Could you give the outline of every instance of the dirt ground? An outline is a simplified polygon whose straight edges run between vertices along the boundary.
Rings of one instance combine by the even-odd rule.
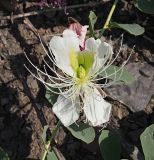
[[[25,69],[24,64],[30,68],[34,72],[35,72],[34,68],[29,64],[24,54],[25,52],[34,63],[41,68],[42,66],[42,60],[41,56],[45,54],[39,40],[26,24],[24,24],[22,17],[21,19],[15,20],[11,23],[10,21],[1,21],[0,34],[0,147],[7,151],[12,160],[39,160],[41,155],[43,146],[41,138],[44,126],[48,124],[51,130],[53,129],[57,121],[56,117],[53,115],[51,106],[45,98],[45,87],[39,82]],[[113,103],[112,115],[108,127],[116,130],[120,130],[125,140],[123,142],[124,151],[122,154],[122,158],[135,159],[142,159],[142,150],[140,146],[139,136],[145,128],[154,122],[154,115],[153,111],[154,107],[154,96],[150,101],[145,110],[139,112],[133,113],[124,105],[109,98],[109,102]],[[98,29],[102,26],[111,6],[112,2],[108,2],[103,5],[92,7],[73,9],[68,10],[68,15],[61,11],[45,13],[37,16],[32,16],[28,18],[33,25],[47,44],[53,34],[61,34],[64,29],[68,26],[67,19],[68,16],[74,17],[82,23],[80,24],[88,24],[88,15],[90,10],[95,11],[98,17],[97,27]],[[66,160],[101,160],[99,149],[96,141],[88,145],[74,138],[65,128],[61,127],[55,139],[56,147],[60,153],[62,153]],[[154,53],[154,43],[141,36],[136,37],[126,33],[124,35],[124,44],[128,47],[126,55],[120,55],[119,59],[115,62],[119,64],[126,59],[133,45],[137,45],[129,62],[146,62],[154,67],[154,61],[151,62],[150,58]],[[117,21],[130,23],[132,22],[142,24],[143,26],[145,22],[146,35],[152,39],[154,38],[154,27],[152,24],[154,17],[139,12],[131,3],[125,4],[121,2],[116,10],[113,17]],[[114,43],[124,31],[115,29],[105,32],[104,39],[109,40],[111,34]],[[20,4],[17,12],[28,11],[32,10],[31,6],[32,2],[19,3]],[[133,154],[134,146],[137,146],[138,155]],[[1,8],[1,13],[7,14],[9,13]],[[118,46],[114,45],[114,51],[118,50]],[[99,127],[95,129],[99,134]]]

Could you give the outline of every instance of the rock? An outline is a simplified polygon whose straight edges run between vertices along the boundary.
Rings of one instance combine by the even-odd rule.
[[[139,63],[131,63],[127,65],[126,68],[133,76],[135,80],[134,81],[132,84],[125,84],[121,82],[119,82],[107,88],[107,92],[108,91],[110,96],[115,99],[125,104],[131,111],[136,112],[140,111],[145,109],[151,98],[154,93],[154,67],[146,63],[141,64]]]

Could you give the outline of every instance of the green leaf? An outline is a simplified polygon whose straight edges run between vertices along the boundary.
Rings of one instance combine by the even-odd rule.
[[[133,23],[135,24],[122,24],[115,22],[111,22],[110,25],[111,28],[120,28],[124,30],[133,35],[137,36],[143,34],[145,31],[144,27],[141,27],[140,25]]]
[[[56,101],[57,101],[58,95],[52,92],[47,88],[46,89],[45,97],[49,102],[49,104],[50,102],[53,106]],[[59,91],[57,89],[53,88],[52,89],[52,90],[57,91]]]
[[[121,145],[119,136],[116,134],[108,130],[102,130],[101,135],[99,137],[99,144],[101,153],[104,160],[120,160],[121,149]]]
[[[150,125],[152,126],[147,127],[143,133],[141,134],[140,138],[143,150],[145,156],[145,160],[154,160],[154,124]]]
[[[54,151],[50,151],[52,152],[48,151],[47,155],[46,160],[58,160],[57,156],[55,155]]]
[[[46,143],[46,134],[48,127],[48,125],[44,126],[43,132],[42,136],[41,136],[44,143]]]
[[[154,14],[154,0],[136,0],[136,2],[135,6],[141,11],[145,13],[152,14]]]
[[[9,160],[10,159],[7,153],[0,147],[0,160]]]
[[[109,79],[115,80],[119,81],[122,81],[126,83],[132,83],[134,79],[132,75],[125,69],[119,69],[121,68],[114,65],[110,65],[107,69],[99,74],[101,76],[105,78],[106,76],[108,80]]]
[[[75,123],[70,126],[66,128],[71,132],[73,136],[87,143],[88,144],[92,142],[94,140],[95,136],[95,132],[94,128],[86,124],[82,123],[75,124]]]
[[[89,18],[89,27],[90,33],[90,37],[94,37],[94,26],[97,20],[97,17],[93,11],[90,11]]]

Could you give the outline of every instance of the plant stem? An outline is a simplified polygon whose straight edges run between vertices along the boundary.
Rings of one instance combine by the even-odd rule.
[[[52,142],[61,124],[61,123],[59,120],[55,128],[52,133],[51,137],[50,138],[45,145],[45,150],[42,156],[41,160],[45,160],[47,153]]]
[[[118,2],[118,0],[115,0],[113,4],[109,14],[104,25],[102,30],[100,32],[99,37],[100,39],[106,29],[109,27],[109,24],[112,17],[114,11]]]

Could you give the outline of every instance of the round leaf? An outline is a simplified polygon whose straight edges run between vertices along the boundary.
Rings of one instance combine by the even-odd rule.
[[[145,13],[152,14],[154,14],[154,0],[136,0],[136,7],[141,11]]]
[[[150,125],[152,126],[147,127],[143,133],[142,133],[140,137],[143,150],[145,156],[145,160],[154,160],[154,124]]]
[[[122,24],[115,22],[111,22],[110,27],[113,28],[120,28],[126,31],[131,34],[136,36],[141,35],[145,32],[145,29],[139,25],[134,23],[135,24]]]
[[[102,130],[101,134],[99,138],[99,143],[100,149],[102,156],[104,159],[105,160],[120,160],[121,148],[120,139],[118,135],[113,133],[108,130]]]
[[[75,124],[75,123],[71,125],[72,126],[67,127],[70,132],[71,132],[73,136],[87,143],[88,144],[92,142],[94,140],[95,136],[95,132],[94,128],[86,124],[82,123]]]
[[[49,104],[50,102],[53,106],[56,101],[57,101],[58,95],[52,92],[48,89],[46,87],[46,91],[45,96],[46,98],[49,102]],[[57,89],[53,89],[53,88],[51,89],[57,91]]]
[[[119,67],[112,65],[110,65],[105,71],[101,72],[100,73],[99,75],[105,78],[106,77],[109,79],[120,81],[122,81],[126,83],[132,83],[134,79],[132,75],[126,70],[124,69],[120,69]]]
[[[46,160],[58,160],[57,156],[55,155],[54,151],[50,151],[52,152],[48,151],[47,155]]]

